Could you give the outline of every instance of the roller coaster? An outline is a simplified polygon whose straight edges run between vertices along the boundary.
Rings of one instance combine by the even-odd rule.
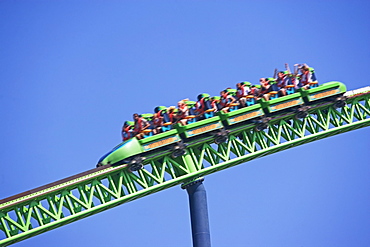
[[[327,137],[365,127],[370,125],[370,86],[347,92],[345,85],[339,82],[329,82],[308,90],[301,90],[280,98],[272,99],[268,101],[262,99],[246,107],[228,112],[211,113],[209,117],[183,126],[177,125],[162,133],[141,139],[132,138],[123,142],[114,148],[100,159],[96,168],[14,196],[0,200],[0,246],[6,246],[73,222],[122,204],[180,184],[184,187],[192,183],[199,178],[255,159]]]
[[[142,168],[146,159],[155,153],[156,157],[165,155],[171,151],[173,159],[186,153],[186,146],[190,147],[212,141],[218,144],[227,141],[229,132],[233,132],[253,128],[257,131],[266,130],[269,121],[293,116],[296,118],[306,118],[309,109],[324,103],[332,103],[335,108],[339,108],[345,106],[345,98],[346,86],[340,82],[332,81],[319,86],[315,83],[311,89],[305,90],[301,88],[296,90],[291,86],[291,93],[283,97],[277,97],[277,91],[272,91],[275,98],[268,100],[262,98],[257,101],[254,96],[246,97],[247,107],[238,108],[238,103],[231,107],[229,112],[218,111],[215,113],[213,108],[208,104],[202,103],[205,105],[203,113],[202,120],[196,122],[194,114],[189,116],[190,123],[184,126],[178,123],[173,125],[172,130],[166,124],[163,128],[163,133],[156,135],[150,137],[151,131],[149,130],[146,138],[139,140],[132,138],[120,144],[99,160],[97,167],[108,164],[115,165],[125,164],[131,172]],[[201,94],[199,98],[204,101],[210,100],[208,94]],[[194,107],[195,104],[191,102],[187,105]],[[195,112],[196,109],[189,108],[191,112]],[[165,118],[170,119],[167,115]]]

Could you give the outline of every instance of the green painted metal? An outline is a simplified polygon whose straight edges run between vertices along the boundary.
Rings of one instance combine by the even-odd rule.
[[[264,98],[260,99],[260,104],[269,112],[267,113],[272,113],[295,106],[298,106],[303,104],[304,102],[302,98],[300,93],[294,93],[283,97],[274,99],[267,101]]]
[[[345,84],[342,83],[337,81],[332,81],[323,84],[318,87],[307,90],[299,89],[300,92],[307,102],[311,102],[324,98],[329,97],[334,93],[342,93],[346,92],[346,88]]]
[[[370,93],[354,92],[347,101],[347,105],[337,110],[329,103],[323,103],[312,107],[307,117],[303,119],[297,119],[291,114],[280,115],[269,122],[269,128],[262,131],[255,131],[252,124],[239,124],[231,125],[228,142],[217,145],[213,143],[213,137],[206,138],[199,142],[189,143],[186,154],[177,158],[172,158],[170,153],[150,156],[146,161],[144,168],[134,172],[129,172],[125,165],[119,166],[106,165],[18,195],[0,201],[0,246],[6,246],[109,209],[122,204],[177,185],[190,182],[195,179],[254,159],[334,135],[368,126],[370,126]]]
[[[99,161],[99,165],[118,164],[122,163],[121,161],[128,157],[148,151],[162,146],[181,141],[181,139],[176,130],[171,130],[160,134],[151,136],[140,140],[135,139],[137,138],[132,138],[120,144],[115,147],[105,156]]]
[[[175,126],[180,134],[182,134],[187,138],[195,136],[208,132],[223,128],[223,127],[220,121],[220,116],[216,116],[211,118],[200,121],[190,124],[184,126],[180,125]]]
[[[113,155],[111,155],[99,161],[100,165],[114,164],[117,162],[121,161],[121,160],[136,154],[142,153],[142,147],[139,141],[135,138],[132,138],[114,147],[112,151],[117,150],[111,154]],[[125,145],[126,149],[121,149],[120,147],[122,146]]]
[[[226,122],[229,125],[233,125],[253,118],[263,116],[264,114],[260,104],[258,103],[257,103],[253,105],[248,107],[247,107],[234,111],[226,113],[222,112],[223,111],[219,112],[221,120]]]
[[[179,135],[177,135],[177,131],[174,129],[167,131],[166,132],[155,135],[139,140],[139,141],[143,147],[143,151],[148,151],[154,148],[160,147],[164,145],[167,145],[171,143],[175,143],[181,141],[181,139]],[[160,143],[158,142],[159,140],[160,142]]]

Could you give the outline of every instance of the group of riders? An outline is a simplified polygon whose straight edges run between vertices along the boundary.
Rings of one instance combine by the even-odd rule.
[[[275,68],[274,76],[267,78],[261,78],[259,84],[254,85],[249,82],[241,82],[236,84],[236,89],[228,88],[220,92],[220,96],[211,96],[205,93],[198,95],[196,102],[185,99],[179,101],[177,107],[171,106],[169,107],[159,106],[154,109],[154,114],[133,114],[133,121],[125,121],[122,130],[122,140],[124,141],[134,137],[140,139],[170,130],[172,125],[176,123],[184,125],[214,116],[216,112],[221,111],[225,113],[251,105],[255,104],[260,99],[269,100],[284,96],[295,92],[299,88],[308,89],[317,86],[318,84],[315,74],[314,69],[306,64],[295,64],[293,74],[290,70],[288,64],[285,64],[286,71],[279,71]]]

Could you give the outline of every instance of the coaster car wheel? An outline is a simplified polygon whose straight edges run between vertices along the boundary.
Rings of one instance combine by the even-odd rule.
[[[268,117],[265,117],[261,119],[256,122],[257,123],[254,129],[257,131],[261,131],[268,128],[268,122],[272,119]]]
[[[294,117],[296,119],[304,118],[308,116],[308,110],[312,108],[309,106],[300,106],[302,107],[298,107],[294,112],[296,113]]]
[[[218,144],[216,145],[227,142],[228,138],[229,131],[225,130],[226,129],[222,129],[214,135],[215,141],[214,139],[215,144]]]
[[[129,161],[128,165],[128,169],[130,172],[137,171],[143,168],[144,164],[143,166],[143,160],[144,162],[145,158],[138,156],[139,157],[135,157]]]
[[[172,152],[171,157],[173,158],[177,158],[185,154],[186,154],[186,144],[182,142],[177,143],[172,149]]]
[[[306,118],[308,115],[308,110],[312,107],[306,106],[301,106],[303,107],[299,107],[295,112],[296,112],[295,118],[298,119]]]
[[[339,96],[341,97],[338,97],[335,99],[333,107],[334,106],[336,108],[341,108],[345,106],[346,104],[346,99],[348,99],[344,96]]]

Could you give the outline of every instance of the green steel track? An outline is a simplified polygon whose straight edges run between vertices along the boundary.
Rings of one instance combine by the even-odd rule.
[[[212,138],[189,145],[186,155],[173,159],[170,154],[162,155],[154,155],[146,159],[144,168],[135,172],[129,172],[125,165],[121,166],[104,166],[7,198],[0,200],[0,246],[6,246],[103,211],[122,204],[177,185],[190,183],[195,179],[261,157],[314,141],[364,127],[370,126],[370,93],[350,96],[345,107],[336,110],[330,103],[323,103],[312,107],[307,117],[303,119],[296,119],[291,115],[282,115],[272,118],[266,130],[257,132],[252,125],[239,125],[230,129],[229,138],[227,142],[218,145],[214,144]]]

